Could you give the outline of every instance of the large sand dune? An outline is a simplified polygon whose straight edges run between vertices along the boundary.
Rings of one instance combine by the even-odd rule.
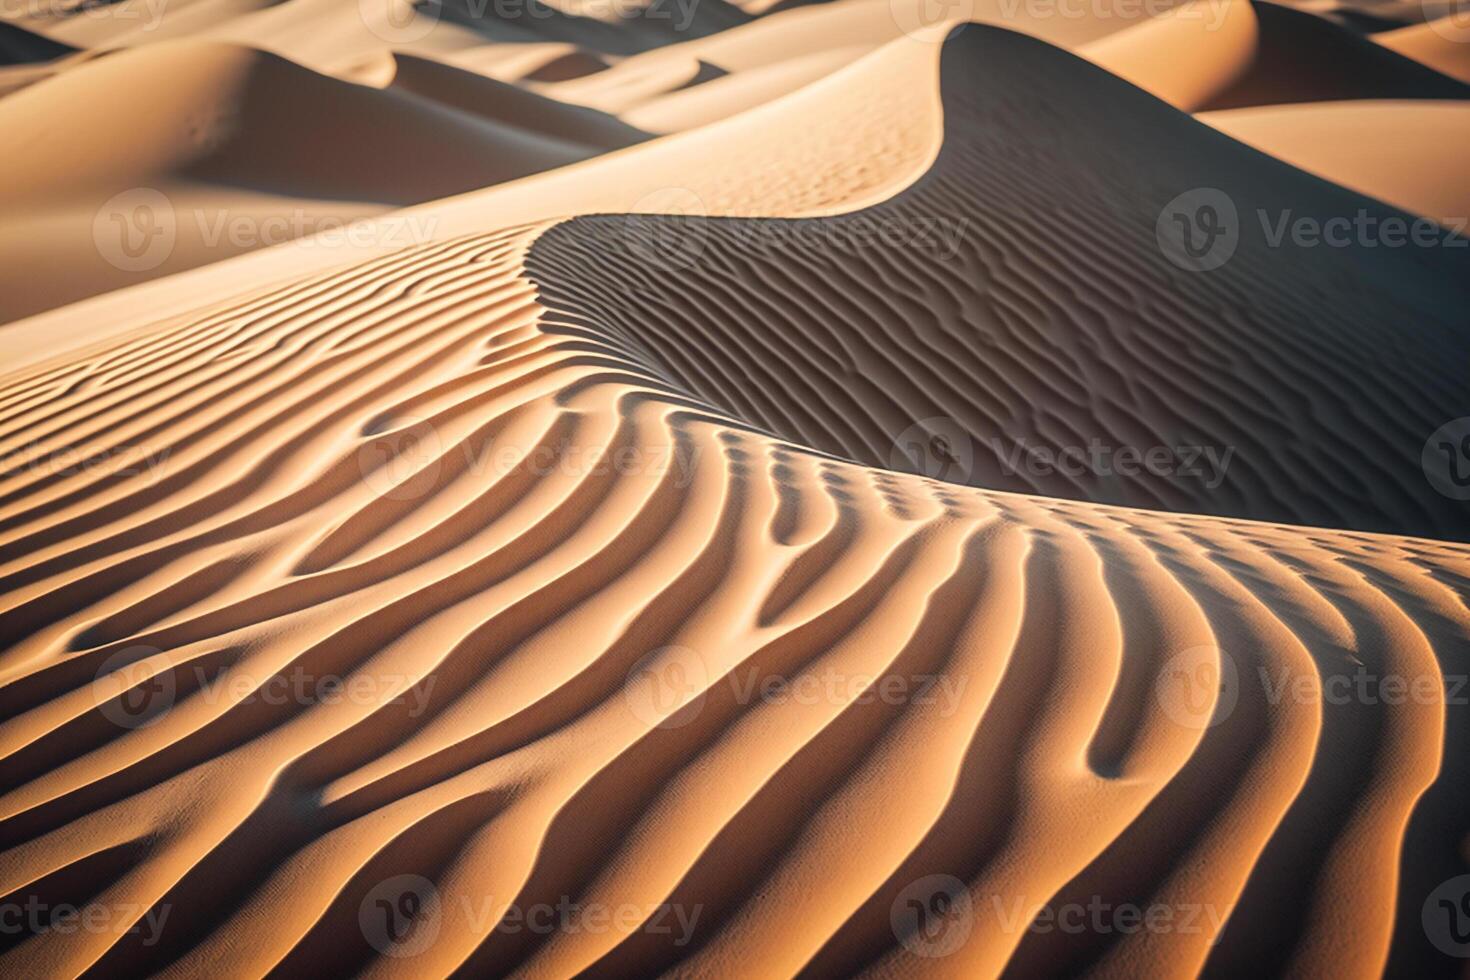
[[[157,126],[91,167],[16,161],[9,208],[55,219],[69,195],[137,179],[269,193],[280,202],[347,201],[378,222],[433,216],[429,240],[396,248],[377,238],[324,256],[298,241],[137,286],[1,327],[18,365],[0,380],[0,910],[78,906],[106,913],[100,927],[0,933],[5,976],[1241,976],[1451,976],[1458,970],[1454,883],[1470,870],[1470,543],[1466,506],[1430,474],[1437,428],[1465,416],[1470,250],[1448,230],[1400,246],[1308,242],[1299,230],[1349,216],[1381,232],[1464,198],[1447,152],[1406,177],[1403,160],[1355,170],[1250,121],[1286,111],[1325,127],[1340,100],[1415,99],[1414,138],[1463,125],[1453,81],[1379,47],[1356,96],[1327,67],[1280,78],[1269,33],[1309,15],[1233,2],[1219,37],[1176,13],[1143,23],[1053,21],[902,33],[887,6],[860,0],[785,14],[626,59],[588,75],[521,84],[511,56],[467,46],[459,59],[341,48],[363,85],[242,46],[177,39],[104,55],[1,99],[0,110],[67,148],[81,112],[92,129]],[[240,117],[221,141],[181,141],[178,128],[226,106]],[[1206,53],[1171,76],[1159,44]],[[813,43],[778,50],[780,17]],[[10,266],[41,281],[18,237]],[[1387,104],[1342,102],[1368,123]],[[150,84],[153,110],[122,98]],[[653,43],[635,18],[630,50]]]
[[[1444,248],[1449,231],[1433,233],[1431,246],[1327,248],[1276,230],[1361,212],[1370,227],[1408,217],[1253,153],[1081,61],[1039,44],[1018,53],[999,43],[945,60],[945,144],[929,173],[889,202],[845,218],[772,221],[671,217],[578,219],[542,236],[527,263],[547,302],[570,326],[624,337],[687,391],[782,438],[875,466],[903,466],[908,439],[958,441],[948,462],[923,448],[913,461],[952,481],[1138,506],[1454,538],[1470,535],[1463,507],[1424,480],[1420,450],[1429,432],[1470,410],[1463,372],[1464,312],[1470,300],[1470,242]],[[1156,220],[1173,197],[1193,192],[1226,201],[1234,213],[1230,260],[1208,274],[1180,270],[1162,253]],[[1198,447],[1191,474],[1072,473],[1043,463],[1080,447]]]

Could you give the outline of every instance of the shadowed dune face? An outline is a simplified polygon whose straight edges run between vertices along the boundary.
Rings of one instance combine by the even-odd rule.
[[[788,221],[659,216],[575,218],[548,231],[529,251],[527,269],[564,330],[617,337],[681,393],[778,437],[863,463],[980,486],[1143,507],[1458,539],[1470,538],[1470,515],[1424,478],[1425,443],[1441,425],[1470,413],[1463,368],[1470,294],[1470,242],[1436,226],[1424,242],[1394,249],[1368,239],[1339,248],[1284,233],[1300,224],[1410,225],[1414,218],[1310,177],[1224,138],[1085,62],[1031,40],[981,41],[973,25],[946,48],[942,69],[946,139],[931,172],[887,203],[848,216]],[[1220,208],[1219,267],[1194,272],[1175,263],[1164,215],[1180,200]]]
[[[818,394],[731,375],[717,395],[703,335],[664,339],[633,320],[615,275],[571,318],[563,275],[595,247],[622,274],[607,218],[458,238],[282,287],[6,379],[0,415],[0,894],[125,907],[124,929],[24,936],[0,955],[9,973],[532,975],[1071,975],[1088,968],[1105,975],[1449,975],[1454,967],[1420,921],[1447,875],[1463,873],[1470,716],[1448,687],[1470,671],[1470,548],[1460,544],[1172,514],[997,492],[853,462],[798,444],[776,411],[796,413],[819,448]],[[1112,187],[1135,151],[1097,147],[1045,210],[995,145],[949,139],[931,175],[893,210],[924,200],[1025,244],[1058,224],[1094,237],[1092,263],[1118,262],[1154,233],[1137,209],[1177,191]],[[1053,138],[1013,130],[1010,153],[1035,178],[1087,138],[1084,115],[1167,111],[1033,40],[971,28],[944,49],[947,130],[983,122],[998,99]],[[1043,358],[1047,334],[1025,278],[1062,273],[1016,249],[968,252],[969,273],[927,280],[871,250],[809,273],[812,257],[762,266],[711,227],[688,277],[742,310],[741,282],[765,276],[770,296],[793,297],[782,270],[801,270],[808,305],[833,304],[832,280],[906,282],[936,309],[1004,326]],[[1358,283],[1329,280],[1305,257],[1288,269],[1298,303],[1269,296],[1253,329],[1291,354],[1230,365],[1246,381],[1313,364],[1319,378],[1364,340],[1353,310],[1392,302],[1392,281],[1416,273],[1422,297],[1456,296],[1442,265],[1424,256]],[[1226,343],[1174,295],[1230,320],[1238,280],[1155,270],[1138,255],[1139,271],[1102,298],[1084,263],[1056,282],[1078,324],[1152,310],[1186,344]],[[1269,162],[1171,114],[1138,153],[1185,168],[1178,126],[1212,148],[1219,185]],[[1166,913],[1170,929],[1038,929],[1038,919],[1126,908]],[[1377,415],[1362,436],[1394,441],[1386,420],[1434,407],[1386,410],[1368,388],[1326,404]],[[1324,354],[1307,301],[1335,303],[1327,286],[1355,291]],[[894,316],[885,329],[936,346],[946,328]],[[1302,368],[1248,392],[1258,406],[1311,379]],[[1083,100],[1077,118],[1044,96],[1071,73]],[[748,336],[791,364],[818,351],[787,351],[751,317]],[[1440,341],[1432,303],[1401,350]],[[1120,352],[1108,393],[1166,383],[1129,376]],[[921,372],[890,404],[945,389]],[[987,349],[1025,377],[1018,339]],[[1104,212],[1085,178],[1123,196]],[[1135,422],[1169,433],[1170,418],[1138,411]],[[1379,371],[1395,370],[1395,350],[1374,349]],[[953,342],[941,356],[979,371]]]

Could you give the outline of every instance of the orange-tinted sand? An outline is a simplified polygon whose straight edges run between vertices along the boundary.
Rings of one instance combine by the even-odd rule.
[[[0,33],[0,353],[0,976],[58,976],[1459,976],[1470,959],[1470,246],[1470,93],[1464,61],[1411,9],[1215,0],[1146,5],[850,0],[810,6],[551,3],[536,15],[335,0],[128,0],[110,11],[29,10]]]

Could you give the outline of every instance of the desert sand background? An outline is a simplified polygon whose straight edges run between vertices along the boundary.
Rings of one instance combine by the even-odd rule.
[[[1470,22],[1455,5],[1224,0],[842,0],[810,5],[708,1],[126,0],[103,4],[0,5],[0,603],[0,972],[7,976],[1462,976],[1470,962],[1470,246]]]

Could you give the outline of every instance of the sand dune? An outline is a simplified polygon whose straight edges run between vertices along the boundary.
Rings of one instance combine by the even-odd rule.
[[[649,134],[596,111],[537,95],[519,87],[428,60],[407,55],[397,55],[392,80],[392,88],[427,98],[456,110],[543,136],[586,147],[590,156],[597,152],[619,149],[649,138]],[[538,160],[542,169],[550,169],[550,160]]]
[[[944,146],[910,190],[859,215],[776,223],[728,218],[591,216],[438,242],[250,296],[9,376],[0,392],[0,614],[1,890],[126,908],[135,932],[32,937],[0,955],[6,973],[573,975],[975,975],[1269,973],[1346,976],[1447,972],[1418,916],[1465,838],[1466,710],[1445,693],[1468,668],[1470,547],[1362,530],[1465,533],[1464,519],[1410,480],[1400,450],[1464,408],[1454,357],[1463,347],[1463,260],[1446,250],[1384,258],[1265,247],[1245,231],[1228,266],[1206,277],[1168,265],[1152,239],[1162,203],[1203,182],[1252,207],[1395,212],[1254,153],[1062,50],[1003,31],[971,26],[943,47]],[[945,432],[938,477],[892,427],[935,412],[1057,444],[1102,433],[1132,443],[1220,438],[1243,454],[1213,497],[1144,482],[1044,488],[1065,495],[1325,522],[1320,530],[976,489],[949,471],[971,429]],[[859,218],[900,223],[930,215],[968,222],[948,257],[855,244]],[[1075,932],[1036,928],[1041,906],[1166,909],[1188,928]],[[628,914],[600,928],[510,929],[511,915],[561,903]],[[1362,676],[1413,681],[1413,700],[1340,702],[1330,692]],[[937,931],[912,918],[936,884],[951,901]],[[347,684],[284,701],[270,693],[293,677]],[[374,931],[379,906],[413,913],[408,933]],[[851,67],[893,68],[918,50],[899,44]]]
[[[920,439],[962,437],[974,457],[935,465],[980,486],[1175,510],[1455,538],[1468,536],[1463,508],[1424,481],[1420,452],[1428,433],[1468,408],[1461,372],[1465,303],[1470,300],[1470,248],[1444,248],[1447,233],[1437,230],[1425,247],[1298,240],[1295,229],[1361,213],[1370,230],[1407,217],[1250,152],[1054,48],[1016,55],[1003,47],[945,70],[945,147],[925,178],[890,202],[846,219],[763,223],[694,218],[644,219],[645,247],[618,247],[629,227],[624,218],[581,218],[542,236],[527,263],[548,304],[571,322],[627,337],[687,389],[786,440],[877,466],[893,466],[893,447],[921,419]],[[1161,253],[1155,222],[1171,199],[1199,188],[1233,209],[1229,262],[1206,275],[1180,270]],[[1069,448],[1140,444],[1234,451],[1224,473],[1132,479],[1118,473],[1071,475],[1030,458],[1057,459]],[[782,287],[797,290],[789,302],[770,299]],[[1451,143],[1441,160],[1464,159]],[[663,258],[671,272],[647,271]],[[1392,336],[1373,324],[1396,322]]]
[[[382,91],[321,76],[269,54],[238,47],[198,42],[167,42],[101,57],[0,101],[0,128],[25,145],[27,153],[9,155],[1,164],[0,201],[12,218],[0,232],[0,261],[25,285],[0,293],[0,317],[11,319],[94,294],[329,228],[339,235],[344,222],[534,173],[595,155],[601,148],[460,110],[399,88]],[[142,253],[134,263],[129,241],[144,253],[153,239],[162,244],[156,261]],[[434,166],[423,167],[421,145],[434,145]],[[398,135],[389,142],[378,137],[386,126]],[[99,141],[115,148],[104,155],[93,151]]]
[[[1230,109],[1259,105],[1351,99],[1467,99],[1470,89],[1462,82],[1316,16],[1263,0],[1252,0],[1258,26],[1257,48],[1250,69],[1199,108]]]
[[[312,271],[343,267],[404,248],[404,233],[444,240],[480,229],[537,221],[567,214],[638,210],[754,215],[800,215],[850,210],[889,197],[922,173],[938,149],[941,125],[935,45],[925,39],[903,37],[798,92],[720,123],[537,176],[533,183],[510,183],[394,214],[351,239],[331,235],[325,247],[316,239],[283,245],[155,283],[147,283],[3,328],[15,364],[34,363],[103,337],[143,328],[163,317],[183,315],[240,292],[268,287]]]
[[[1207,104],[1253,69],[1260,44],[1259,24],[1253,6],[1246,0],[1196,0],[1150,20],[1080,47],[1078,53],[1114,74],[1189,112]]]
[[[1470,102],[1411,101],[1405,102],[1361,100],[1204,113],[1199,118],[1233,137],[1296,166],[1419,215],[1430,217],[1465,234],[1470,222],[1470,188],[1458,180],[1470,150]],[[1377,134],[1373,140],[1362,139],[1364,131]]]
[[[0,65],[7,66],[54,60],[72,53],[76,49],[8,23],[0,22]]]
[[[1462,974],[1470,909],[1470,522],[1456,449],[1470,462],[1470,240],[1449,230],[1469,207],[1464,73],[1417,29],[1363,33],[1449,11],[1412,4],[1163,3],[846,0],[786,10],[768,0],[706,3],[680,28],[647,5],[550,0],[530,18],[462,0],[410,9],[373,0],[124,0],[109,11],[51,9],[0,35],[0,275],[0,407],[0,976],[1445,977]],[[217,236],[221,216],[256,234]],[[80,928],[49,917],[75,905]]]
[[[1452,24],[1448,28],[1426,22],[1373,35],[1371,40],[1400,54],[1413,59],[1447,76],[1470,83],[1470,46],[1456,39],[1458,27]]]

